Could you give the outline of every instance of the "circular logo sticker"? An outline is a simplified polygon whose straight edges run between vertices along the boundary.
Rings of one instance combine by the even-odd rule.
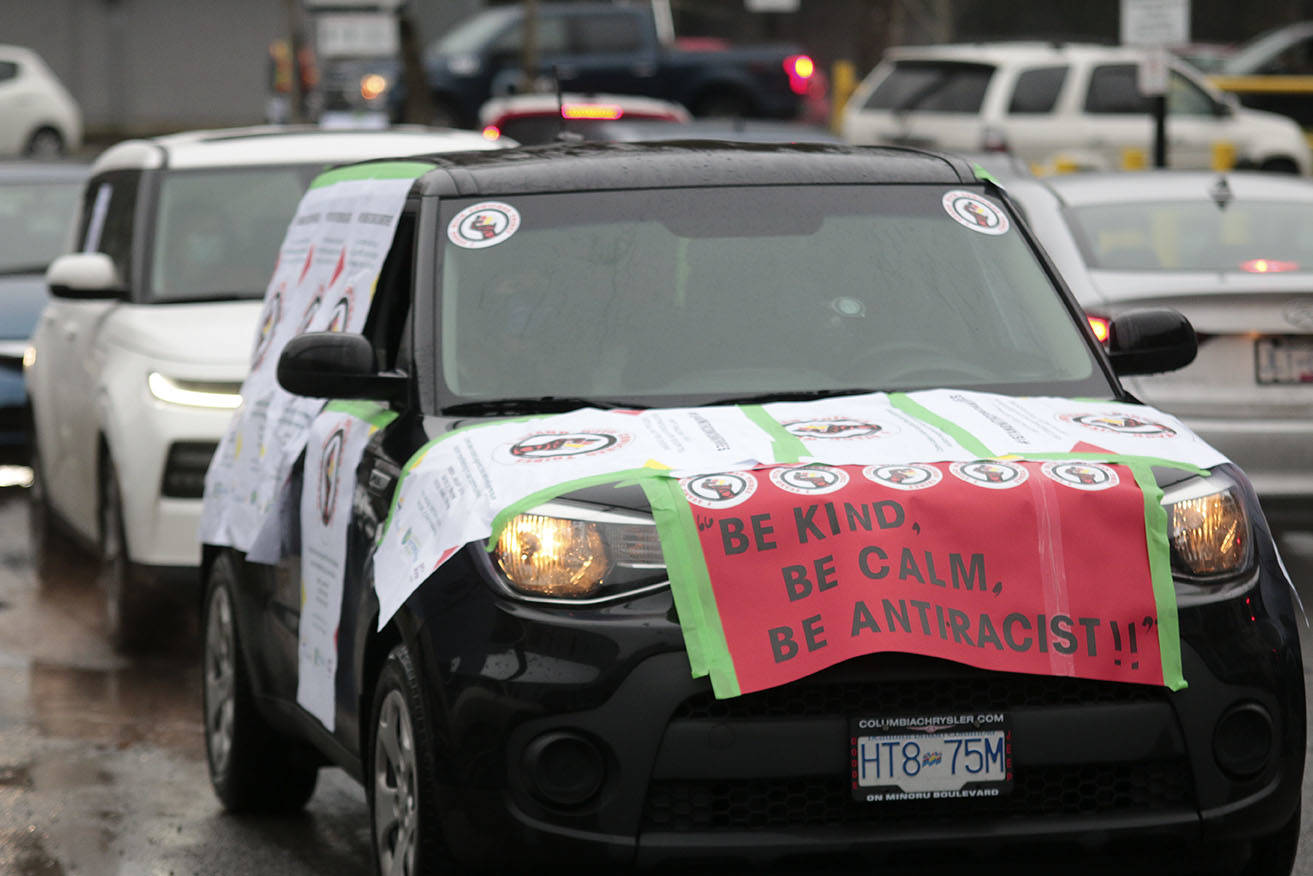
[[[538,461],[593,454],[617,449],[630,441],[630,436],[620,433],[600,431],[592,432],[565,432],[545,431],[531,434],[510,445],[506,450],[512,461]]]
[[[782,424],[787,432],[803,440],[820,439],[853,439],[874,437],[882,433],[892,433],[892,431],[877,424],[861,420],[837,416],[833,417],[786,421]]]
[[[1108,414],[1071,414],[1061,415],[1060,419],[1097,431],[1141,437],[1172,437],[1176,435],[1175,431],[1165,425],[1133,415],[1114,413]]]
[[[345,331],[350,319],[352,307],[353,288],[348,287],[345,293],[335,304],[328,325],[324,330],[328,332],[341,332]]]
[[[1041,467],[1042,473],[1051,480],[1076,489],[1087,491],[1099,491],[1109,489],[1118,485],[1119,478],[1115,470],[1105,465],[1077,460],[1046,462]]]
[[[520,226],[520,216],[517,210],[508,204],[497,202],[483,202],[464,209],[453,218],[448,227],[448,237],[451,242],[464,248],[477,249],[493,246],[503,242],[511,237]]]
[[[1028,479],[1028,471],[1023,467],[1014,463],[992,460],[978,460],[970,462],[959,462],[950,464],[950,470],[953,475],[968,483],[992,489],[1007,489],[1018,486]]]
[[[276,328],[282,317],[282,291],[281,286],[269,302],[262,315],[252,360],[252,369],[258,367],[265,357],[273,338]]]
[[[943,476],[938,468],[923,464],[885,464],[868,466],[862,470],[863,476],[871,481],[900,490],[911,491],[927,489],[939,483]]]
[[[701,475],[682,479],[680,483],[686,497],[691,504],[711,509],[732,507],[745,501],[756,492],[758,483],[754,475],[748,472],[736,472]]]
[[[316,315],[322,303],[322,295],[320,294],[314,297],[307,307],[298,324],[295,334],[300,335],[306,331]]]
[[[333,518],[336,508],[339,477],[347,427],[344,425],[332,432],[323,444],[318,483],[318,506],[323,525],[328,526]]]
[[[831,493],[844,487],[849,481],[849,475],[841,469],[817,464],[772,468],[769,474],[771,482],[782,490],[800,495],[811,495]]]
[[[1009,231],[1010,223],[1008,217],[1001,209],[981,196],[962,190],[955,190],[946,193],[942,199],[942,204],[946,212],[958,223],[977,232],[992,235],[1001,235]]]

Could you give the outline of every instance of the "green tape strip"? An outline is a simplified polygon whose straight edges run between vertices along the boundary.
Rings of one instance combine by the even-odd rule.
[[[375,402],[348,400],[332,400],[323,408],[327,412],[344,413],[364,421],[377,428],[382,428],[391,423],[398,416],[395,412]]]
[[[326,171],[315,178],[308,187],[312,190],[329,186],[339,182],[372,179],[412,179],[417,178],[435,167],[434,163],[413,161],[384,161],[349,166]]]
[[[790,433],[760,405],[744,405],[739,408],[747,417],[771,436],[773,440],[774,461],[780,463],[793,463],[800,462],[804,456],[811,455],[799,437]]]
[[[487,548],[489,552],[493,550],[502,531],[510,519],[539,505],[578,489],[612,483],[619,486],[666,475],[667,470],[648,467],[614,471],[554,484],[529,495],[505,507],[495,515]]]
[[[1163,682],[1171,691],[1180,691],[1187,687],[1181,664],[1180,635],[1174,584],[1170,562],[1170,551],[1167,537],[1168,523],[1166,511],[1162,506],[1163,492],[1153,475],[1151,465],[1140,461],[1127,463],[1144,496],[1146,541],[1157,614],[1157,630],[1162,663]]]
[[[966,450],[982,460],[996,456],[985,444],[959,425],[929,410],[903,393],[891,393],[889,397],[893,407],[940,430],[947,434]]]
[[[710,676],[716,698],[737,697],[741,691],[729,652],[692,511],[677,481],[669,478],[646,479],[642,484],[652,509],[669,575],[670,583],[694,677]]]
[[[988,171],[978,163],[972,163],[972,168],[976,178],[983,181],[987,181],[999,185],[998,180]]]
[[[1137,465],[1143,465],[1149,468],[1156,467],[1174,468],[1205,477],[1210,476],[1210,472],[1193,464],[1159,457],[1139,455],[1091,452],[1069,452],[1035,453],[1024,451],[1015,451],[1001,456],[1015,456],[1032,461],[1069,460],[1080,460],[1124,465],[1130,467]]]

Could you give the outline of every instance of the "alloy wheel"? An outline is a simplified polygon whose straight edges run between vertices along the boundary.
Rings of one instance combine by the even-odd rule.
[[[205,729],[211,772],[217,776],[225,775],[232,747],[235,701],[235,642],[231,604],[226,588],[218,587],[211,594],[204,639],[204,667]]]
[[[401,691],[395,689],[388,692],[381,706],[375,736],[373,782],[374,826],[380,873],[403,876],[414,873],[418,840],[417,764],[411,716]]]

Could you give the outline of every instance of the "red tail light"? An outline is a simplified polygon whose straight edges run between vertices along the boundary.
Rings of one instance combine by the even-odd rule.
[[[501,136],[501,132],[498,126],[490,124],[482,128],[482,136],[486,139],[492,141],[498,140]]]
[[[1270,273],[1291,271],[1298,270],[1299,266],[1296,262],[1258,258],[1243,262],[1240,266],[1242,271],[1254,273]]]
[[[561,111],[562,118],[570,119],[615,120],[620,119],[624,114],[623,109],[616,104],[580,103],[570,103],[562,106]]]
[[[1087,319],[1096,337],[1101,343],[1106,344],[1108,340],[1110,332],[1110,322],[1107,318],[1091,314],[1087,314]]]
[[[815,73],[815,64],[812,58],[806,55],[792,55],[785,58],[783,62],[784,69],[788,77],[791,90],[796,94],[803,95],[807,94],[809,81]]]

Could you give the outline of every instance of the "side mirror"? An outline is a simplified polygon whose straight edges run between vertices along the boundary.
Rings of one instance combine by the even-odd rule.
[[[1196,335],[1189,321],[1179,312],[1165,307],[1130,311],[1114,318],[1109,325],[1108,351],[1115,372],[1121,376],[1161,373],[1182,368],[1193,361],[1197,353],[1198,344]]]
[[[126,296],[127,290],[112,259],[108,255],[98,252],[85,252],[61,255],[48,266],[45,277],[52,296],[80,299],[119,299]]]
[[[408,383],[406,376],[395,374],[381,374],[376,370],[374,351],[368,339],[358,334],[331,332],[311,332],[297,336],[286,344],[278,361],[276,374],[278,383],[287,391],[297,395],[320,398],[391,401],[405,399]]]

